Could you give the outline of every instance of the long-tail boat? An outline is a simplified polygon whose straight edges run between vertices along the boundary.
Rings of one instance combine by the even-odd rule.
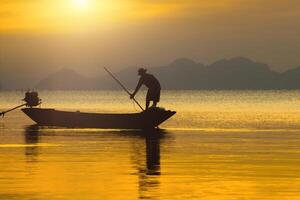
[[[92,128],[115,129],[149,129],[157,127],[164,122],[174,115],[177,112],[154,107],[138,113],[119,114],[113,113],[92,113],[78,112],[61,111],[53,109],[37,108],[23,108],[22,111],[40,126],[68,127],[75,128]]]

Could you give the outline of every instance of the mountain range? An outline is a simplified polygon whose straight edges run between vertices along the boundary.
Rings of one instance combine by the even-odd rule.
[[[169,89],[173,90],[184,89],[206,89],[221,90],[226,89],[230,90],[241,89],[300,89],[300,67],[295,68],[281,73],[272,71],[267,64],[256,62],[244,57],[237,57],[229,59],[223,59],[208,65],[204,65],[196,62],[190,59],[178,59],[166,66],[154,67],[148,68],[148,72],[154,74],[160,81],[163,89]],[[70,69],[62,69],[40,81],[36,86],[37,89],[58,90],[85,90],[108,89],[118,89],[119,87],[109,75],[105,75],[96,77],[86,77]],[[115,73],[122,83],[129,88],[134,88],[138,80],[137,72],[137,68],[131,67]]]

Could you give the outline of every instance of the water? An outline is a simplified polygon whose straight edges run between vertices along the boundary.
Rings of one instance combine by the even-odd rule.
[[[0,121],[0,199],[132,199],[273,199],[300,199],[300,91],[164,91],[160,105],[168,109],[178,111],[174,117],[160,127],[165,130],[148,133],[137,131],[87,129],[39,128],[20,111],[12,112]],[[95,112],[136,112],[139,108],[134,105],[122,91],[90,91],[48,92],[39,92],[44,103],[41,107],[51,107],[64,110]],[[0,92],[0,109],[3,110],[20,104],[23,92]],[[137,98],[142,102],[144,93],[140,93]]]

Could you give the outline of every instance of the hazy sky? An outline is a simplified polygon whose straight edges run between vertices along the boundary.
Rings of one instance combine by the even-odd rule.
[[[64,67],[73,68],[89,74],[101,73],[96,69],[105,66],[119,68],[131,66],[147,66],[167,64],[176,58],[184,57],[191,58],[199,62],[208,63],[225,57],[244,56],[270,64],[275,70],[282,70],[300,65],[300,0],[295,0],[0,0],[0,50],[1,74],[15,71],[23,74],[15,77],[19,79],[30,77],[33,70],[37,70],[35,76]]]

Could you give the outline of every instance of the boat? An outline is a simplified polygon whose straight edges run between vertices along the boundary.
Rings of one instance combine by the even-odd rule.
[[[79,128],[91,128],[114,129],[152,129],[157,127],[164,122],[173,116],[177,112],[173,111],[167,110],[160,108],[154,107],[138,113],[119,114],[115,113],[87,113],[78,111],[76,112],[65,111],[61,111],[53,109],[39,108],[25,108],[21,109],[24,113],[40,126],[56,127]]]

